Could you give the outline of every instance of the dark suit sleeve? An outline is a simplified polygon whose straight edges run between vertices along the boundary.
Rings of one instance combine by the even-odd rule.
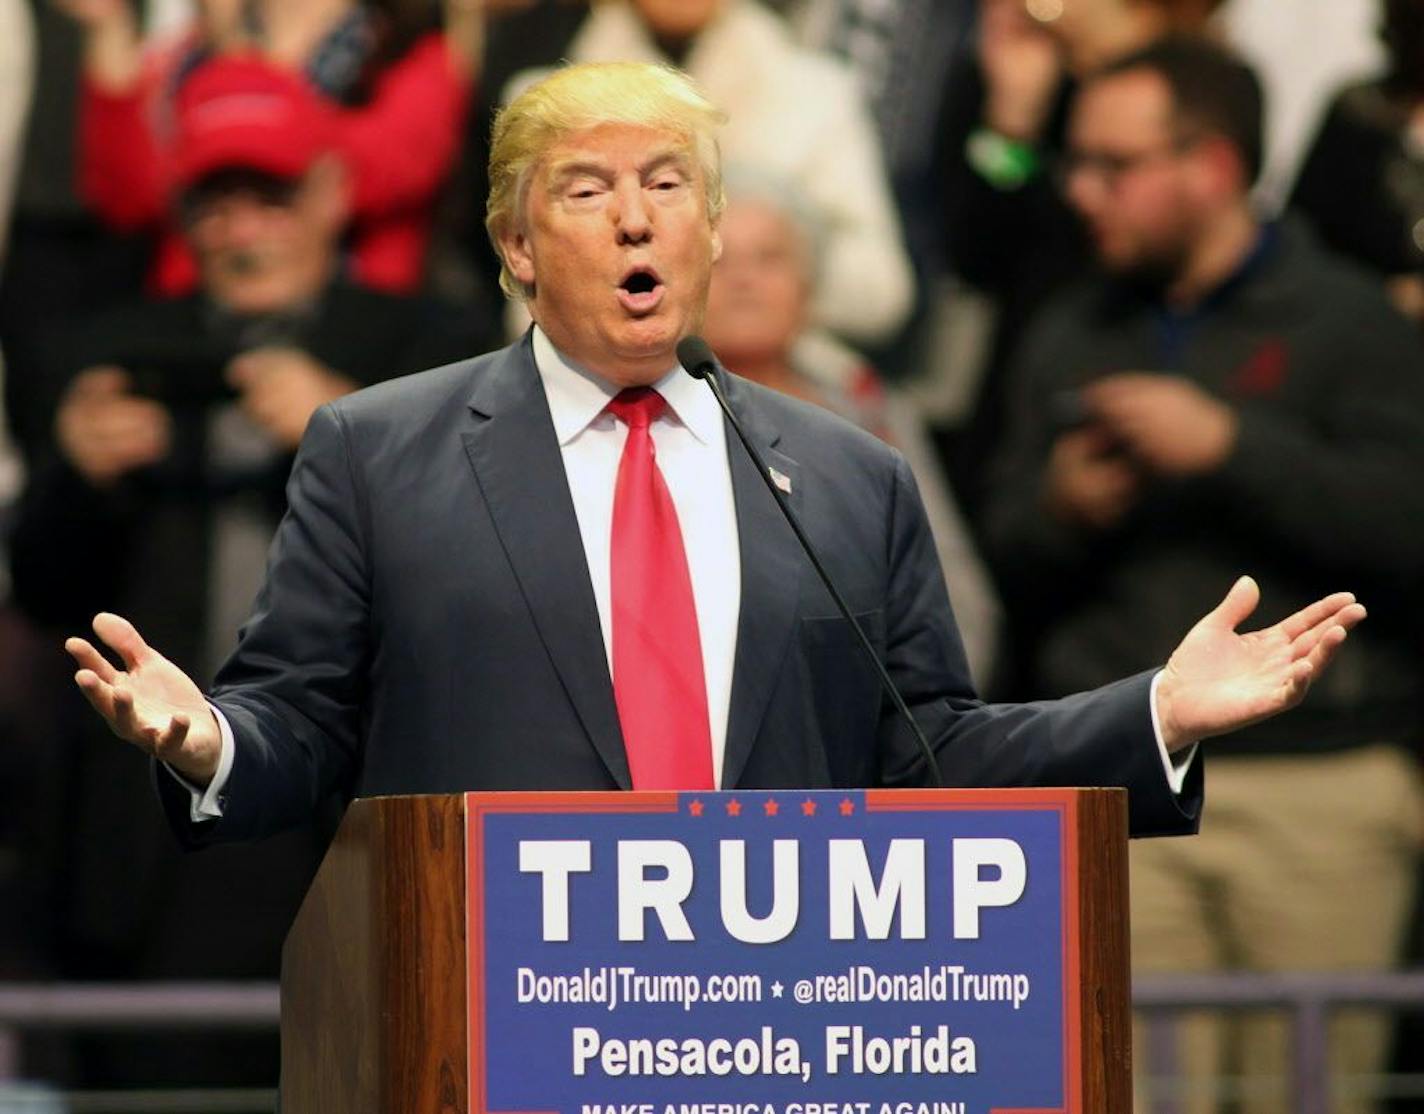
[[[237,748],[220,820],[193,825],[188,818],[189,795],[168,778],[159,778],[160,793],[179,838],[190,845],[255,838],[306,821],[333,790],[348,796],[358,765],[360,723],[370,656],[369,587],[362,498],[348,454],[347,433],[338,412],[329,406],[317,410],[304,437],[287,490],[289,509],[273,542],[266,582],[233,656],[219,673],[212,697],[233,728]]]
[[[1149,672],[1092,691],[1053,701],[1019,704],[985,704],[975,695],[937,563],[930,531],[909,469],[901,459],[896,467],[890,513],[890,583],[887,598],[887,661],[891,672],[934,749],[944,781],[950,786],[1123,786],[1129,790],[1129,827],[1133,835],[1175,834],[1196,830],[1201,802],[1201,758],[1196,760],[1180,798],[1170,791],[1151,721]],[[923,784],[919,751],[908,728],[891,710],[883,717],[880,734],[881,779],[888,785]]]

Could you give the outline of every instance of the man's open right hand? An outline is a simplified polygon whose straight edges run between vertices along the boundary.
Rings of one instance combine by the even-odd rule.
[[[66,641],[65,648],[79,666],[74,681],[117,736],[163,761],[193,784],[204,788],[216,774],[221,750],[221,735],[215,715],[193,680],[147,644],[128,621],[115,614],[101,613],[92,621],[95,634],[122,659],[125,669],[117,669],[89,641],[75,636]]]

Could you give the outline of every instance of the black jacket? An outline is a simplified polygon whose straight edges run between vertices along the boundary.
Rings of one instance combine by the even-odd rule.
[[[1086,283],[1055,300],[1028,336],[1013,371],[1011,435],[996,463],[986,520],[987,541],[1004,596],[1029,640],[1033,684],[1051,693],[1074,691],[1164,660],[1191,624],[1219,601],[1239,573],[1257,576],[1264,604],[1249,625],[1267,625],[1330,590],[1355,590],[1371,612],[1298,711],[1243,732],[1217,749],[1293,750],[1419,739],[1424,682],[1418,666],[1421,578],[1424,574],[1424,350],[1407,323],[1388,305],[1376,282],[1322,252],[1303,228],[1286,225],[1265,243],[1255,261],[1207,302],[1193,321],[1171,321],[1152,297],[1108,280]],[[1048,453],[1071,409],[1072,390],[1089,380],[1118,371],[1163,371],[1185,376],[1235,406],[1241,419],[1238,444],[1217,472],[1181,481],[1156,481],[1118,528],[1099,533],[1064,525],[1043,510],[1042,491]]]

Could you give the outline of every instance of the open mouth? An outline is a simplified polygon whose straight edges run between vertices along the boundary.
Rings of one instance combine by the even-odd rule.
[[[656,308],[662,298],[664,288],[660,278],[653,269],[645,267],[631,269],[618,285],[618,296],[621,303],[629,310],[636,313],[646,313]]]

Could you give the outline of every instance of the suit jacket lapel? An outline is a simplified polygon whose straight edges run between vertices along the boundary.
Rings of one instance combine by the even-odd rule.
[[[497,366],[480,382],[470,400],[476,428],[464,434],[465,447],[495,525],[541,637],[584,728],[617,784],[628,789],[631,783],[594,596],[564,466],[527,334],[523,342],[507,350]]]
[[[798,543],[733,429],[728,427],[726,434],[737,521],[741,564],[741,602],[728,727],[723,762],[722,787],[735,788],[745,767],[777,681],[797,620],[800,576],[805,562]],[[744,384],[719,369],[719,377],[733,409],[767,463],[790,480],[789,504],[796,513],[800,500],[799,469],[797,463],[775,448],[781,434],[769,417],[752,406],[750,393]]]

